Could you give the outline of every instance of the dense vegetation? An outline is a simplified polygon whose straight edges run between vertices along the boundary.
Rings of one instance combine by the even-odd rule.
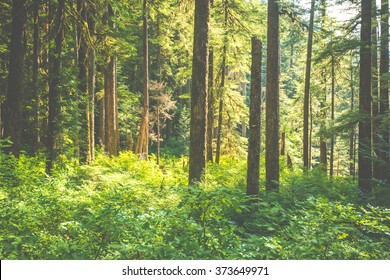
[[[389,98],[389,1],[288,0],[3,0],[0,4],[0,256],[4,259],[390,259],[390,121]]]
[[[209,165],[206,182],[187,188],[188,159],[168,158],[163,160],[163,169],[150,161],[139,161],[136,155],[128,152],[112,159],[98,154],[96,161],[90,165],[78,166],[68,162],[65,169],[58,169],[50,178],[45,173],[45,165],[43,159],[21,156],[19,160],[3,155],[2,160],[7,162],[8,169],[1,169],[0,207],[1,223],[0,231],[1,245],[0,258],[5,259],[390,259],[390,225],[389,194],[380,193],[369,204],[360,202],[355,183],[351,180],[343,178],[330,179],[317,169],[307,174],[286,171],[281,178],[283,182],[278,193],[263,193],[258,197],[245,196],[245,160],[223,157],[219,166]]]

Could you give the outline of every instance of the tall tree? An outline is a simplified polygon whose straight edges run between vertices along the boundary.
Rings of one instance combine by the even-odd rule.
[[[378,121],[379,111],[379,99],[378,92],[379,94],[378,67],[378,42],[377,31],[378,27],[377,18],[377,10],[376,1],[372,1],[372,19],[371,38],[372,42],[371,46],[372,54],[372,61],[371,59],[372,67],[371,89],[372,101],[372,136],[374,157],[373,164],[373,178],[379,179],[380,167],[379,161],[380,151],[379,123]]]
[[[104,83],[104,87],[105,91],[104,95],[105,113],[105,149],[108,155],[118,155],[118,136],[117,123],[118,119],[117,110],[117,97],[116,74],[116,56],[109,56],[107,63],[107,69],[105,70]]]
[[[355,164],[356,166],[355,152],[356,148],[355,147],[355,126],[352,126],[350,134],[349,153],[349,160],[350,164],[349,168],[350,174],[355,180]],[[350,107],[351,111],[353,111],[355,107],[355,94],[354,83],[353,62],[353,56],[351,52],[350,72],[350,93],[351,91]]]
[[[87,162],[94,161],[95,157],[95,96],[95,83],[96,79],[95,68],[95,50],[93,45],[89,44],[88,49],[87,57],[88,73],[88,98],[87,102],[88,106],[87,114],[88,132],[88,143]],[[95,20],[93,14],[94,10],[92,9],[92,5],[89,5],[88,16],[88,28],[93,42],[94,42],[95,24]]]
[[[320,130],[323,130],[325,126],[325,123],[327,115],[326,105],[327,93],[327,82],[326,71],[325,67],[322,71],[323,96],[321,97],[320,102],[320,111],[321,113]],[[320,138],[320,167],[326,174],[327,170],[327,143],[325,138],[321,133]],[[325,27],[326,19],[326,14],[327,4],[326,0],[322,0],[321,3],[322,9],[321,22],[321,26],[323,30],[326,30],[326,25]]]
[[[359,122],[359,152],[358,156],[359,180],[359,188],[365,195],[370,195],[372,190],[372,169],[371,150],[372,146],[371,131],[371,22],[372,0],[361,0],[361,13],[362,17],[361,22],[361,36],[360,59],[360,83],[359,106],[359,111],[362,117],[362,118]]]
[[[107,65],[105,70],[104,81],[104,88],[105,120],[105,149],[108,155],[118,155],[119,149],[119,138],[118,119],[117,96],[117,59],[114,55],[110,55],[106,60]],[[111,18],[115,15],[111,5],[108,5],[108,14]],[[109,23],[110,28],[115,28],[115,25],[110,18]]]
[[[16,156],[19,156],[21,145],[22,119],[22,105],[24,85],[24,61],[25,49],[24,44],[26,21],[26,0],[13,0],[12,5],[12,23],[10,49],[8,75],[7,95],[3,109],[4,131],[4,137],[9,137],[13,143],[9,150],[11,152]]]
[[[261,61],[262,55],[262,46],[261,41],[254,37],[252,39],[252,55],[251,78],[250,107],[250,116],[249,125],[250,133],[248,142],[247,179],[247,195],[256,195],[259,191],[259,176],[260,160],[261,114],[261,86],[262,74],[261,76],[262,65]]]
[[[143,32],[144,38],[143,36],[144,64],[144,69],[143,76],[144,80],[143,97],[143,105],[142,118],[138,136],[136,148],[136,153],[140,155],[140,158],[147,159],[148,157],[149,130],[149,61],[148,38],[148,13],[147,0],[143,0]]]
[[[226,69],[227,47],[228,39],[227,34],[228,12],[228,0],[223,0],[224,10],[224,22],[223,26],[224,30],[223,45],[222,55],[221,72],[221,82],[219,92],[220,90],[219,97],[219,101],[218,124],[218,130],[216,148],[216,163],[219,164],[220,160],[221,147],[222,137],[222,127],[223,117],[224,101],[225,89]]]
[[[388,0],[381,0],[381,27],[380,50],[380,114],[383,119],[384,124],[383,129],[381,134],[383,139],[383,147],[381,147],[381,151],[380,155],[382,163],[379,176],[381,179],[385,179],[390,180],[390,171],[389,173],[390,165],[390,128],[388,124],[386,126],[386,121],[389,117],[389,7]]]
[[[267,190],[277,190],[279,186],[279,78],[280,74],[279,47],[279,8],[277,0],[268,0],[268,7],[267,38],[267,66],[266,89],[266,184]]]
[[[34,113],[33,118],[32,146],[32,151],[34,155],[38,152],[40,140],[40,127],[39,123],[40,117],[40,100],[38,75],[39,71],[39,64],[40,36],[39,27],[40,21],[39,12],[40,4],[40,0],[33,0],[33,40],[32,73],[32,93],[33,109]]]
[[[334,121],[335,117],[335,59],[333,54],[332,53],[331,60],[331,120]],[[330,145],[330,160],[329,158],[330,164],[330,168],[329,173],[331,177],[334,175],[334,151],[335,141],[335,137],[332,133]]]
[[[311,3],[310,18],[307,51],[306,65],[305,80],[304,104],[304,117],[303,140],[303,161],[305,169],[310,169],[309,164],[309,151],[312,147],[309,147],[309,111],[310,89],[311,65],[313,34],[314,24],[314,20],[315,0],[312,0]]]
[[[77,35],[77,55],[78,77],[79,85],[78,85],[80,97],[79,106],[79,117],[80,129],[77,138],[79,145],[80,146],[76,148],[79,150],[79,155],[81,162],[86,162],[88,158],[88,118],[89,114],[88,110],[89,108],[87,98],[88,91],[87,86],[88,86],[87,79],[87,43],[86,34],[87,30],[84,29],[85,24],[87,24],[87,11],[86,2],[83,0],[77,0],[77,9],[80,16],[80,21],[81,23]]]
[[[207,130],[207,161],[213,162],[213,140],[214,120],[214,101],[213,80],[214,58],[213,49],[214,48],[210,47],[209,54],[209,65],[208,86],[208,97]]]
[[[54,162],[57,156],[61,125],[60,110],[60,96],[61,94],[60,89],[61,79],[62,57],[62,52],[64,36],[64,23],[63,21],[65,4],[65,0],[59,0],[54,20],[54,28],[50,30],[54,37],[54,48],[49,48],[49,61],[50,65],[49,74],[49,85],[48,124],[47,147],[47,152],[46,171],[50,174],[52,170]]]
[[[206,143],[206,130],[207,108],[207,95],[208,63],[208,53],[209,31],[210,0],[195,0],[194,42],[193,47],[192,81],[191,108],[190,131],[190,149],[189,172],[189,184],[196,182],[201,180],[201,176],[205,169],[206,153],[205,155]]]

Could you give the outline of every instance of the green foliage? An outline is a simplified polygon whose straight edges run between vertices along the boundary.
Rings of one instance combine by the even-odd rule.
[[[390,233],[390,206],[378,206],[375,199],[368,204],[360,203],[354,182],[336,177],[332,180],[318,170],[301,174],[296,172],[284,173],[280,193],[262,193],[256,197],[247,197],[244,193],[246,161],[222,157],[220,166],[209,164],[205,182],[187,188],[187,158],[164,158],[158,167],[153,161],[141,161],[129,151],[111,159],[99,153],[92,165],[78,166],[67,165],[67,169],[57,169],[52,178],[45,175],[44,160],[38,157],[31,158],[21,155],[19,159],[0,153],[1,160],[0,177],[0,258],[5,259],[389,259]]]

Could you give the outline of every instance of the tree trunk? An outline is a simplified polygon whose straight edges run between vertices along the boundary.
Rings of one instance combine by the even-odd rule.
[[[86,34],[84,29],[83,31],[83,26],[87,21],[87,16],[86,3],[82,0],[77,0],[77,9],[80,15],[82,23],[78,31],[77,38],[78,36],[78,62],[78,79],[79,85],[78,85],[80,97],[79,106],[79,117],[80,129],[78,133],[79,147],[78,147],[80,159],[81,162],[87,162],[89,157],[88,152],[88,148],[89,112],[88,100],[87,98],[88,94],[87,67],[87,49]]]
[[[378,46],[377,29],[378,23],[377,25],[376,1],[372,1],[372,19],[371,38],[372,42],[371,46],[372,56],[371,66],[372,72],[371,84],[372,106],[372,135],[374,159],[373,162],[373,178],[379,179],[380,168],[379,159],[380,151],[379,128],[378,115],[379,117],[379,105],[378,94],[379,90],[378,85],[379,85],[378,76]]]
[[[308,169],[310,170],[312,167],[312,148],[311,150],[312,144],[313,125],[313,108],[312,104],[313,100],[312,96],[309,93],[309,129],[308,148],[309,146],[308,153]]]
[[[160,103],[160,99],[157,98],[157,113],[156,111],[157,119],[157,157],[156,159],[157,165],[160,165],[161,147],[162,136],[161,129],[160,115],[161,115],[160,111],[161,105]],[[158,43],[157,50],[157,79],[159,84],[161,84],[162,80],[161,73],[161,47],[160,43]],[[157,18],[157,35],[159,38],[160,34],[160,16],[158,13]]]
[[[279,46],[279,11],[278,2],[274,0],[268,0],[268,7],[267,40],[267,67],[266,90],[266,186],[267,190],[278,190],[279,184],[279,82],[280,68],[279,55],[280,51]]]
[[[247,128],[246,121],[244,118],[241,122],[241,137],[247,138]],[[243,99],[245,103],[246,97],[246,88],[247,86],[245,81],[241,83],[241,94],[243,98]],[[244,73],[244,80],[246,79]]]
[[[50,66],[49,79],[49,105],[48,126],[47,149],[48,157],[47,155],[46,169],[47,173],[51,174],[54,162],[57,156],[57,150],[58,150],[61,125],[60,99],[61,91],[60,93],[62,60],[62,52],[64,36],[63,11],[65,6],[65,0],[59,0],[54,23],[54,28],[51,30],[54,35],[54,49],[49,49],[49,62]]]
[[[105,124],[105,111],[106,107],[105,102],[105,97],[103,94],[97,101],[97,103],[99,115],[97,129],[98,127],[97,139],[97,143],[99,146],[104,148],[106,144],[105,143],[105,131],[106,133]],[[105,95],[105,90],[104,93]]]
[[[160,165],[160,158],[161,142],[160,137],[161,139],[161,132],[160,115],[160,106],[158,103],[157,108],[157,165]]]
[[[222,57],[221,72],[220,97],[219,107],[218,124],[218,129],[216,148],[216,163],[219,164],[220,160],[222,136],[223,111],[224,105],[225,84],[226,72],[226,67],[227,45],[227,33],[226,35],[227,30],[228,12],[228,8],[227,1],[225,0],[224,3],[224,33],[225,31],[224,37],[223,52]]]
[[[39,150],[40,140],[40,104],[39,83],[38,79],[39,67],[39,51],[40,47],[39,34],[39,26],[40,22],[39,15],[40,0],[33,0],[33,16],[34,20],[33,31],[33,39],[32,76],[32,88],[33,110],[34,114],[33,119],[32,147],[32,151],[35,156]]]
[[[117,74],[116,71],[117,67],[116,62],[116,56],[109,56],[107,59],[107,65],[105,70],[104,79],[104,103],[105,107],[104,111],[105,115],[104,117],[105,125],[104,124],[105,132],[105,138],[104,142],[105,148],[106,153],[110,156],[117,156],[119,151],[119,142],[118,119],[117,96],[117,82],[116,78]],[[112,5],[108,5],[108,15],[113,17],[114,12],[111,6]],[[109,20],[108,24],[110,28],[115,28],[115,24]]]
[[[380,156],[382,162],[379,178],[385,180],[390,180],[390,157],[390,146],[389,142],[390,136],[390,128],[388,122],[386,125],[386,120],[389,116],[389,48],[389,9],[388,0],[381,0],[381,20],[380,61],[380,114],[383,122],[384,122],[382,131],[381,135],[383,139],[383,143],[381,147],[381,151]]]
[[[320,128],[321,132],[324,128],[327,117],[326,103],[327,97],[327,84],[326,69],[322,69],[322,76],[324,88],[323,95],[320,99],[320,114],[321,118],[320,123]],[[322,134],[320,136],[320,168],[323,172],[327,173],[327,144],[326,140]],[[326,0],[322,0],[321,3],[322,13],[321,24],[323,29],[325,29],[326,14],[327,6]]]
[[[87,117],[88,127],[88,147],[87,156],[88,154],[87,162],[92,162],[95,158],[95,112],[94,114],[95,108],[95,79],[96,81],[95,72],[95,51],[94,46],[88,46],[88,53],[87,57],[88,61],[88,105],[88,113]],[[88,23],[89,30],[93,38],[95,31],[95,24],[91,9],[89,10]]]
[[[355,177],[355,127],[353,126],[350,133],[349,153],[349,157],[350,165],[349,170],[350,168],[350,174],[354,179]],[[352,112],[354,109],[354,95],[355,95],[354,91],[353,66],[352,62],[353,58],[351,54],[351,60],[350,77],[350,81],[351,99],[350,108]]]
[[[191,112],[190,127],[190,148],[189,171],[189,185],[193,183],[201,180],[202,174],[205,170],[206,152],[206,130],[207,108],[207,95],[208,63],[208,52],[209,30],[210,2],[209,0],[195,0],[195,11],[194,34],[193,55],[192,78]]]
[[[315,0],[311,0],[311,4],[310,19],[307,51],[305,82],[304,103],[304,121],[303,144],[303,161],[305,169],[309,169],[309,149],[312,149],[309,146],[309,110],[310,88],[311,62],[312,52],[313,32],[314,22],[314,18]]]
[[[281,141],[281,147],[280,156],[283,156],[284,157],[286,153],[285,154],[286,142],[286,133],[284,132],[282,132]]]
[[[104,93],[105,101],[105,150],[109,156],[118,155],[118,143],[117,128],[117,124],[116,89],[116,58],[112,56],[109,59],[108,66],[105,73],[105,95]]]
[[[362,0],[362,9],[361,13],[362,15],[360,61],[360,83],[359,106],[359,111],[362,118],[359,122],[359,153],[358,157],[359,173],[359,188],[365,195],[370,195],[372,191],[372,171],[371,150],[372,146],[371,133],[371,17],[371,0]]]
[[[261,83],[262,77],[261,73],[262,67],[262,45],[261,41],[254,37],[252,39],[252,55],[251,78],[250,107],[250,116],[249,125],[250,133],[248,143],[247,178],[247,195],[256,195],[259,191],[259,180],[260,158],[260,148],[261,126]]]
[[[323,78],[324,91],[324,95],[320,102],[321,120],[320,124],[322,130],[325,126],[325,122],[327,117],[326,103],[327,89],[327,84],[326,71],[324,68],[322,76]],[[327,143],[325,138],[321,134],[320,139],[320,167],[326,174],[327,170]]]
[[[4,137],[10,137],[10,139],[13,143],[12,146],[7,149],[7,151],[12,152],[15,156],[19,156],[21,145],[22,121],[22,105],[24,85],[24,61],[25,49],[24,45],[26,22],[26,0],[14,0],[12,3],[12,19],[11,36],[9,60],[7,94],[3,109],[4,131]]]
[[[209,65],[208,86],[208,111],[207,115],[208,119],[207,124],[207,161],[212,162],[213,162],[213,142],[214,118],[214,105],[213,76],[213,68],[214,66],[213,51],[212,47],[210,47],[209,54]]]
[[[333,54],[332,53],[331,64],[331,118],[332,122],[334,121],[335,105],[335,63]],[[333,177],[334,173],[334,151],[335,137],[332,133],[330,147],[330,176]]]
[[[136,153],[139,154],[140,158],[147,160],[148,158],[148,153],[149,131],[149,63],[148,58],[149,54],[148,47],[148,13],[147,0],[143,0],[143,11],[144,15],[143,20],[144,42],[143,40],[144,56],[144,82],[143,97],[144,101],[143,107],[142,118],[139,132],[136,147]]]

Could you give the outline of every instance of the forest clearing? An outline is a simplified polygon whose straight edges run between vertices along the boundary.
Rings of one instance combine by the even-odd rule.
[[[3,0],[0,4],[0,257],[5,260],[190,260],[198,259],[263,260],[352,260],[390,260],[390,131],[389,96],[389,1],[285,0],[96,0]]]

